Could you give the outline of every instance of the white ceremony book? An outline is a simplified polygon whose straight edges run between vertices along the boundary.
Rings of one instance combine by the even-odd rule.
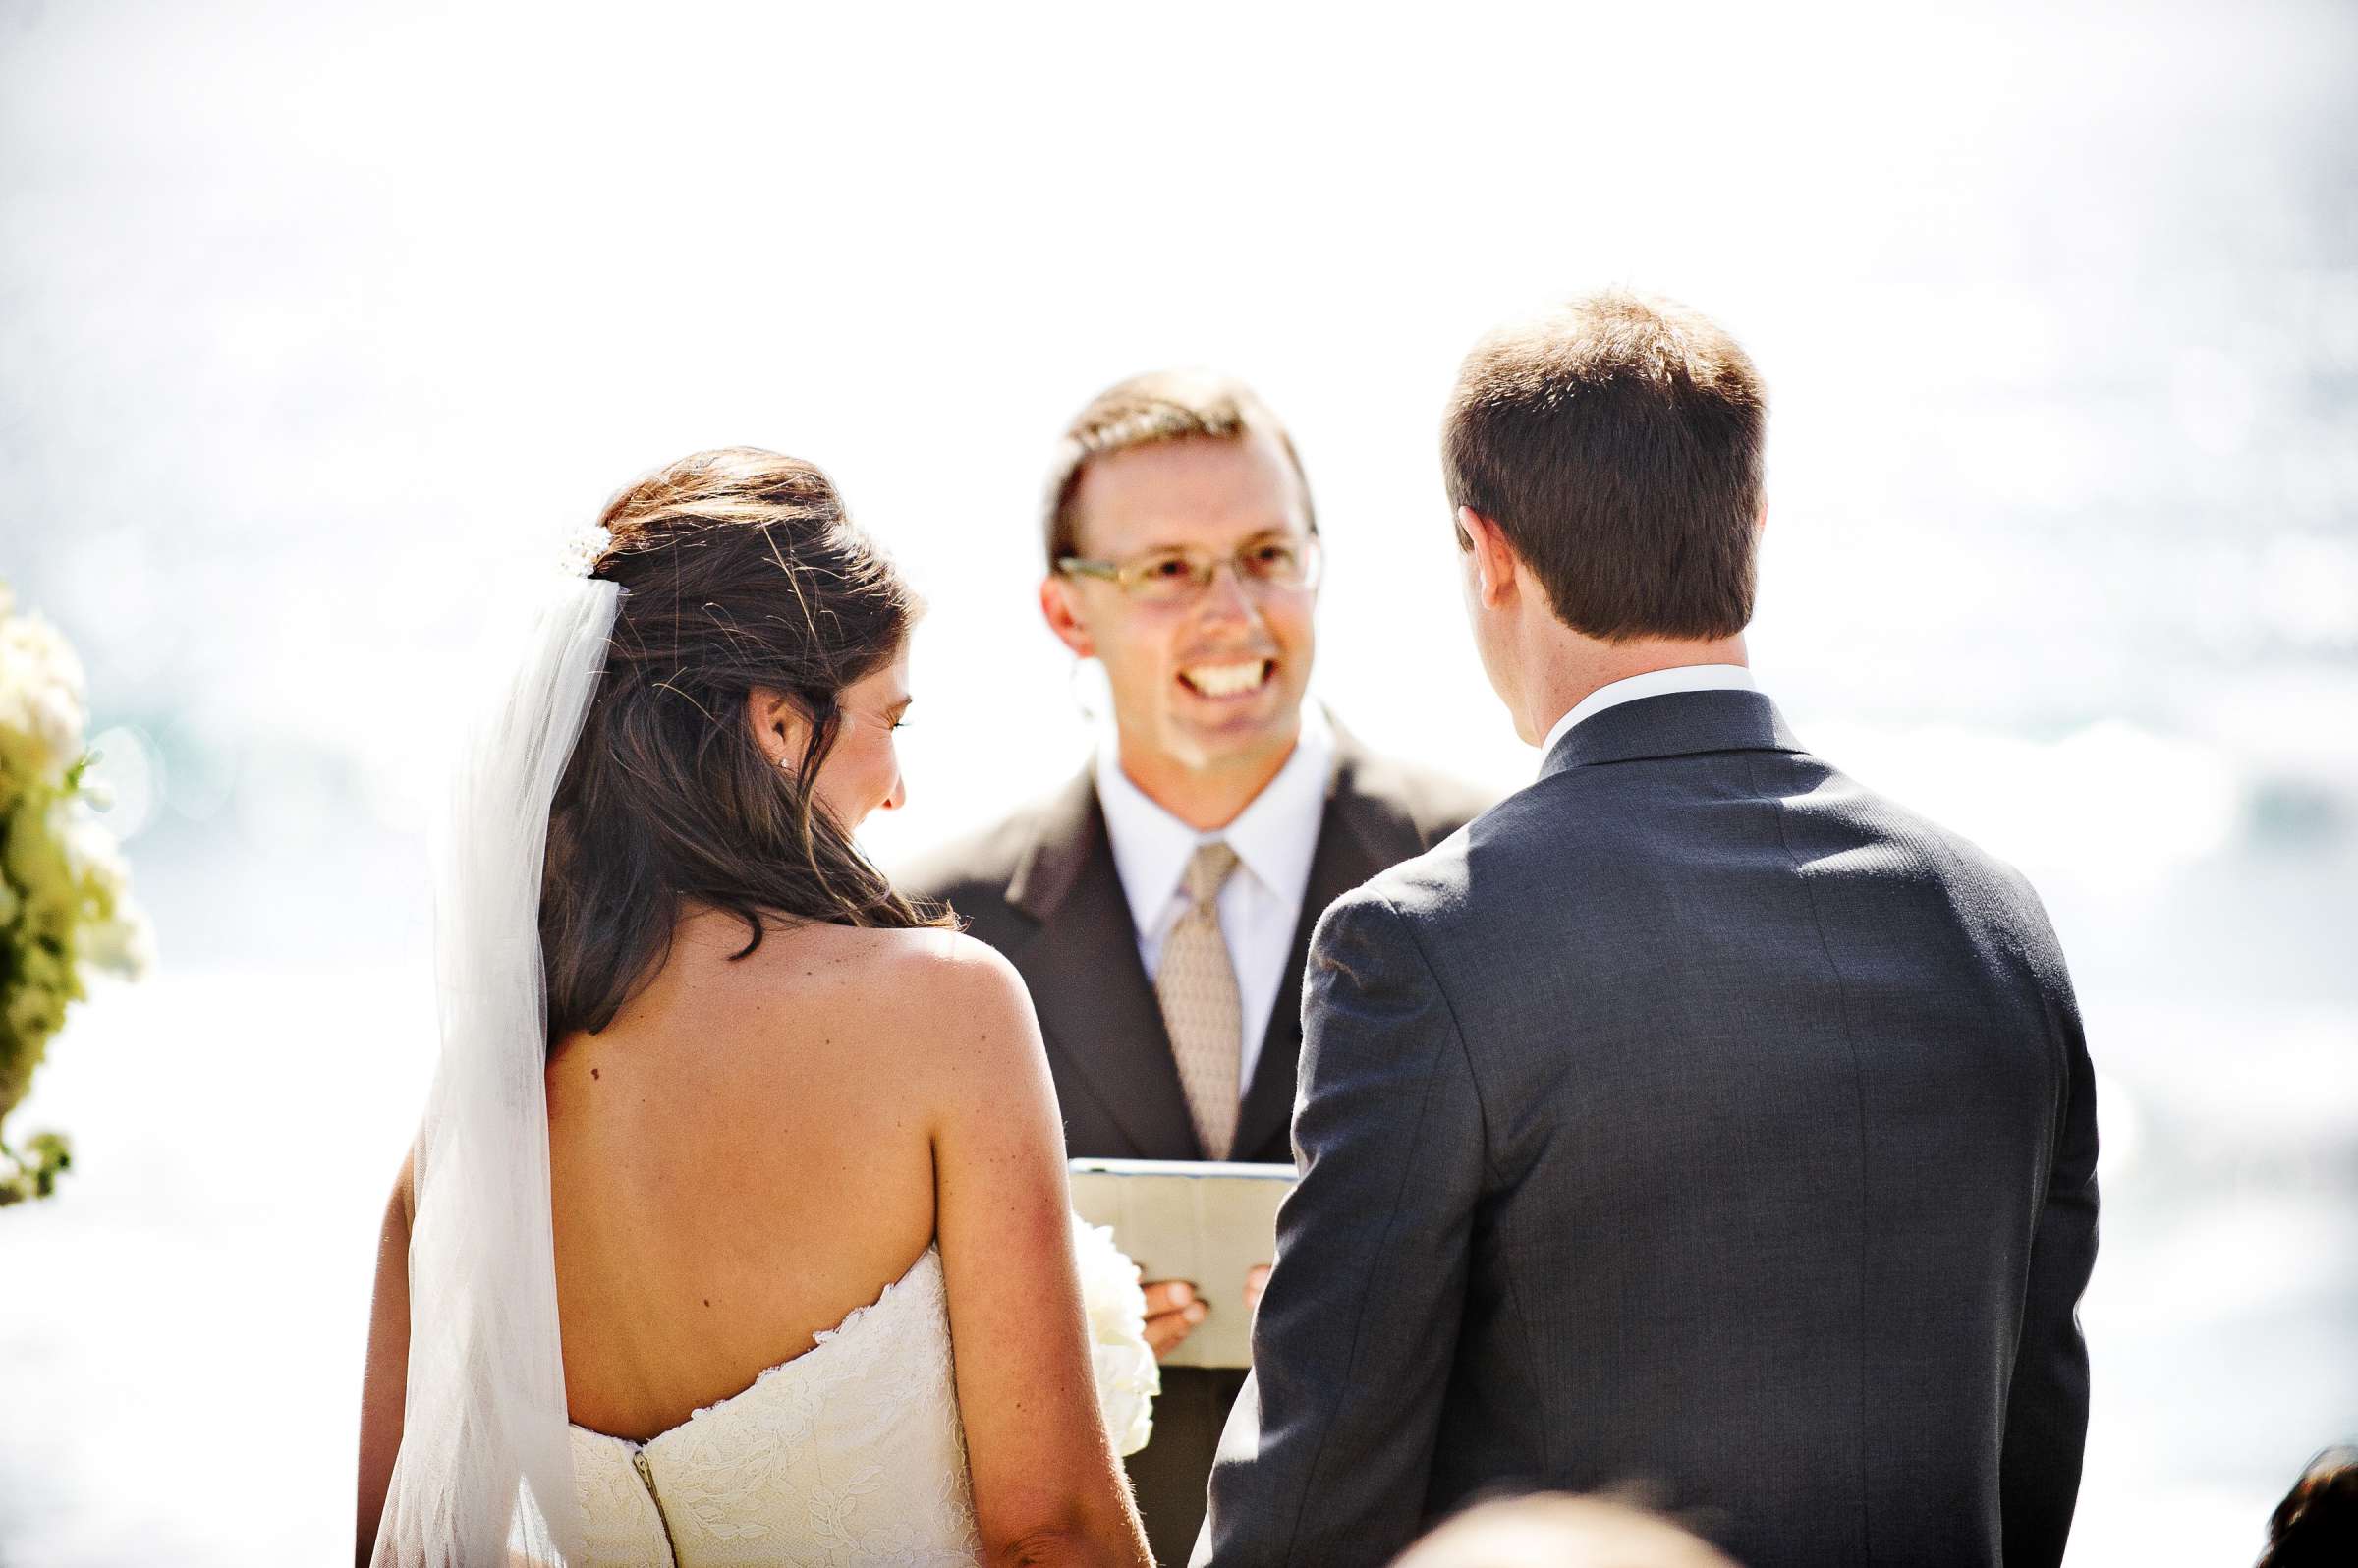
[[[1245,1369],[1251,1362],[1250,1327],[1242,1293],[1250,1269],[1273,1260],[1276,1210],[1296,1180],[1294,1166],[1278,1164],[1073,1158],[1069,1163],[1073,1206],[1091,1224],[1111,1227],[1116,1245],[1141,1266],[1146,1280],[1187,1279],[1195,1286],[1209,1310],[1205,1319],[1162,1362],[1167,1366]]]

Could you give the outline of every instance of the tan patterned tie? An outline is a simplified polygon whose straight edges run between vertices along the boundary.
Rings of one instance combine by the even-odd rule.
[[[1238,1114],[1241,1060],[1241,1007],[1235,972],[1218,924],[1215,899],[1238,864],[1237,854],[1222,841],[1199,845],[1181,880],[1188,907],[1174,924],[1162,947],[1154,987],[1194,1125],[1207,1158],[1227,1158]]]

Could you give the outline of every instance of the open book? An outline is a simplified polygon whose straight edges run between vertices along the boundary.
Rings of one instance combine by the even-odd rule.
[[[1273,1260],[1276,1210],[1296,1179],[1292,1165],[1080,1158],[1069,1161],[1074,1211],[1091,1224],[1111,1227],[1116,1245],[1139,1264],[1146,1280],[1189,1280],[1209,1309],[1205,1320],[1163,1360],[1166,1367],[1246,1368],[1251,1360],[1250,1327],[1242,1292],[1250,1269]]]

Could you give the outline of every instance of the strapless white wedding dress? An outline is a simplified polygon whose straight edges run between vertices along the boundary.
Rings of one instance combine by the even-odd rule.
[[[693,1414],[687,1423],[641,1443],[573,1427],[572,1449],[584,1518],[587,1564],[713,1568],[758,1564],[973,1565],[981,1556],[955,1384],[940,1256],[930,1245],[903,1277],[798,1357],[764,1372],[746,1390]]]

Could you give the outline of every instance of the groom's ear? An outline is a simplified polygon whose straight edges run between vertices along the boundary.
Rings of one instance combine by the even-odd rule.
[[[1460,506],[1456,520],[1465,548],[1472,556],[1481,602],[1491,608],[1502,607],[1516,595],[1518,557],[1498,525],[1469,506]]]
[[[1095,657],[1094,641],[1080,615],[1072,584],[1063,576],[1053,574],[1043,579],[1039,590],[1039,602],[1043,617],[1052,633],[1079,658]]]

